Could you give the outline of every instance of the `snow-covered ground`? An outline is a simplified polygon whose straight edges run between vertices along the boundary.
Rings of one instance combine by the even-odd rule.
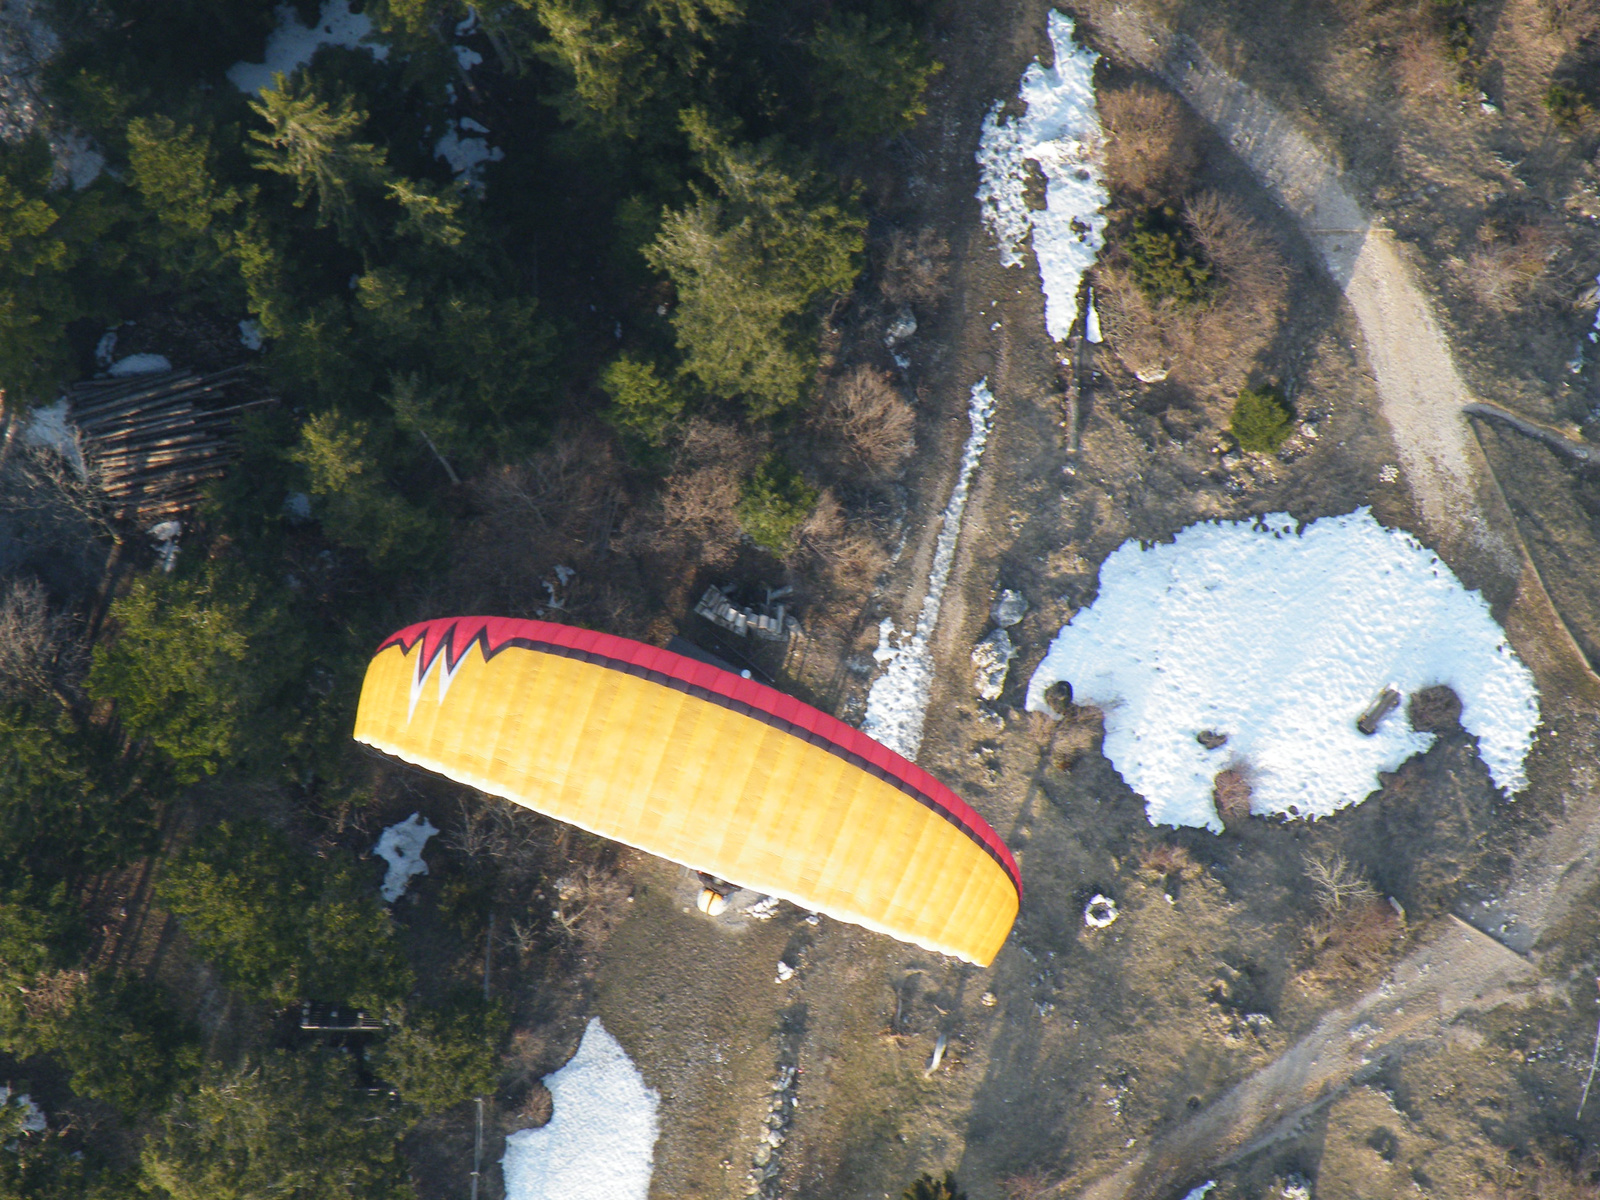
[[[23,431],[24,444],[50,448],[72,464],[81,476],[85,468],[77,429],[69,419],[67,402],[64,398],[33,410]]]
[[[48,1127],[48,1122],[43,1112],[27,1093],[14,1094],[9,1084],[0,1086],[0,1107],[20,1109],[21,1115],[20,1127],[24,1132],[35,1133],[44,1132]]]
[[[1251,782],[1253,811],[1315,818],[1359,802],[1379,787],[1378,774],[1429,748],[1434,735],[1411,729],[1403,704],[1366,737],[1355,725],[1387,686],[1405,697],[1430,685],[1449,685],[1462,700],[1461,723],[1478,738],[1480,755],[1496,785],[1509,795],[1526,786],[1523,763],[1540,719],[1536,686],[1478,593],[1466,590],[1444,563],[1407,533],[1382,527],[1366,509],[1313,522],[1300,532],[1287,514],[1191,526],[1169,544],[1125,543],[1102,564],[1097,600],[1062,629],[1030,681],[1027,708],[1046,710],[1045,691],[1059,679],[1071,683],[1074,702],[1100,707],[1106,716],[1105,754],[1146,804],[1151,824],[1222,827],[1212,800],[1213,779],[1224,767],[1242,766]],[[1211,750],[1196,740],[1201,731],[1226,735],[1226,742]]]
[[[372,853],[389,864],[381,890],[384,902],[392,904],[403,895],[412,877],[428,873],[428,866],[421,857],[427,841],[439,832],[430,822],[415,812],[408,819],[386,828],[382,833]]]
[[[301,23],[292,7],[284,5],[278,9],[279,25],[269,36],[265,48],[265,61],[261,63],[237,63],[227,71],[227,78],[243,93],[260,93],[272,88],[276,73],[288,75],[309,62],[321,45],[366,49],[380,61],[387,58],[388,46],[368,40],[372,32],[372,21],[363,13],[352,12],[348,0],[326,0],[316,24],[309,27]]]
[[[1046,327],[1053,340],[1065,341],[1077,316],[1081,281],[1102,247],[1105,222],[1102,210],[1110,198],[1099,174],[1102,137],[1092,74],[1099,55],[1075,42],[1073,19],[1052,9],[1047,20],[1055,64],[1047,69],[1035,60],[1024,73],[1018,92],[1027,110],[1018,118],[1002,118],[1003,103],[997,102],[985,118],[976,155],[981,171],[977,196],[985,223],[997,242],[1002,266],[1023,266],[1022,244],[1031,236],[1046,301]],[[1046,209],[1030,211],[1025,200],[1030,162],[1036,163],[1046,179]]]
[[[173,370],[170,361],[163,355],[151,353],[140,353],[123,357],[112,364],[106,372],[111,376],[118,377],[167,372]]]
[[[889,667],[870,687],[862,730],[885,746],[914,761],[920,746],[933,675],[933,663],[930,644],[950,577],[971,485],[986,445],[996,403],[985,378],[973,386],[969,406],[970,433],[965,445],[958,477],[943,515],[925,597],[914,629],[893,643],[894,623],[887,617],[880,625],[879,646],[874,656]]]
[[[653,1149],[658,1133],[658,1094],[648,1087],[627,1054],[597,1018],[591,1018],[576,1055],[563,1067],[543,1080],[552,1097],[552,1119],[542,1128],[518,1131],[508,1136],[502,1163],[506,1200],[647,1200],[653,1165]]]
[[[489,144],[485,136],[490,132],[488,128],[470,117],[462,117],[435,143],[435,155],[449,164],[458,178],[481,188],[481,174],[484,164],[504,159],[504,150]]]

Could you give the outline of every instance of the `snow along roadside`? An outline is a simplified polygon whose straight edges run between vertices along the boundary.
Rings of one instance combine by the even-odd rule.
[[[969,492],[988,438],[996,403],[985,377],[972,387],[968,413],[971,430],[963,451],[959,474],[943,514],[926,593],[915,628],[892,645],[893,619],[886,617],[880,624],[876,659],[889,667],[871,686],[861,730],[912,762],[920,748],[934,670],[931,643],[954,562]]]

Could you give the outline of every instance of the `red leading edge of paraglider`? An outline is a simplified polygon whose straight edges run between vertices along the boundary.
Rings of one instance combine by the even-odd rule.
[[[764,721],[849,760],[937,812],[959,828],[1003,868],[1021,896],[1020,872],[1010,851],[988,823],[950,789],[911,762],[856,729],[773,688],[712,665],[633,640],[581,628],[528,619],[493,617],[454,617],[420,622],[394,633],[378,647],[378,652],[397,645],[405,655],[421,643],[417,669],[419,681],[425,677],[442,651],[446,671],[452,672],[473,644],[478,644],[486,661],[510,647],[571,657],[652,680]]]

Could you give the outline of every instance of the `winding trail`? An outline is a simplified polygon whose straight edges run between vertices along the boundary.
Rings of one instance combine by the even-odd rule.
[[[1457,369],[1441,326],[1390,232],[1372,222],[1344,175],[1299,124],[1213,62],[1196,44],[1122,5],[1108,5],[1095,13],[1095,28],[1108,49],[1164,79],[1216,130],[1295,218],[1350,304],[1363,336],[1380,403],[1428,540],[1459,573],[1491,596],[1514,647],[1537,675],[1551,724],[1561,715],[1600,712],[1600,682],[1550,600],[1467,415],[1498,420],[1571,455],[1560,433],[1474,398]],[[1559,791],[1566,810],[1548,834],[1521,854],[1499,901],[1435,924],[1377,990],[1331,1013],[1276,1061],[1161,1135],[1126,1165],[1081,1191],[1082,1200],[1123,1200],[1160,1196],[1200,1182],[1206,1173],[1292,1132],[1303,1117],[1408,1048],[1438,1038],[1457,1017],[1515,1000],[1534,984],[1538,965],[1527,956],[1545,931],[1595,882],[1600,851],[1600,789],[1583,769],[1571,767],[1567,778],[1548,785]]]

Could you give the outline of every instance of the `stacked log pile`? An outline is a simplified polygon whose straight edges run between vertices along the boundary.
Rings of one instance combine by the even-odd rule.
[[[106,500],[118,518],[143,522],[176,516],[194,507],[206,483],[222,475],[235,452],[232,435],[237,417],[244,411],[276,402],[269,398],[229,404],[229,391],[247,368],[237,367],[203,376],[184,371],[82,381],[67,392],[68,416],[80,432],[85,463],[101,485]]]

